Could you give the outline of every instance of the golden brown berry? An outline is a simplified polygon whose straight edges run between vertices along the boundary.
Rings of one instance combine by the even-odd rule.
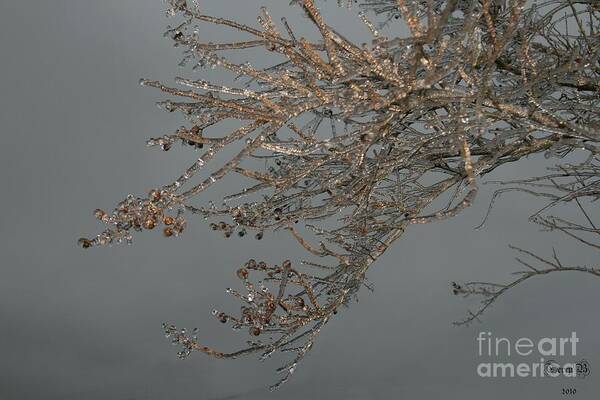
[[[163,231],[163,232],[166,237],[170,237],[173,236],[174,232],[172,228],[165,228]]]
[[[163,221],[165,225],[173,225],[175,223],[175,219],[174,218],[170,216],[166,216]]]
[[[261,333],[261,329],[258,327],[252,327],[250,330],[250,334],[254,336],[259,336]]]
[[[147,219],[144,223],[144,228],[151,230],[155,228],[156,226],[156,220],[149,218],[151,219]]]

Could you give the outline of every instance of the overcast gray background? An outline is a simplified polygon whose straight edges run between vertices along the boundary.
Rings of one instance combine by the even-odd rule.
[[[485,315],[482,323],[463,328],[450,325],[475,303],[450,295],[450,280],[505,280],[518,268],[507,245],[511,243],[548,255],[554,245],[566,261],[592,264],[598,256],[554,234],[540,233],[525,220],[537,205],[524,195],[510,195],[500,201],[485,230],[475,231],[490,198],[490,187],[484,190],[476,205],[454,220],[413,228],[381,258],[369,274],[376,293],[362,292],[359,301],[331,322],[289,384],[274,394],[264,388],[275,381],[276,362],[260,363],[255,359],[228,361],[210,359],[199,354],[181,362],[160,329],[163,321],[200,328],[203,341],[230,350],[247,339],[216,322],[209,314],[213,307],[235,311],[236,303],[227,298],[223,289],[235,283],[234,272],[250,256],[277,263],[286,258],[298,259],[302,254],[288,238],[269,235],[262,242],[234,239],[227,241],[210,231],[201,219],[192,220],[188,232],[178,240],[165,240],[157,233],[137,235],[135,245],[83,251],[74,244],[79,236],[95,233],[102,228],[92,217],[94,207],[110,209],[128,193],[140,194],[171,180],[195,157],[191,150],[179,147],[168,153],[145,148],[145,139],[175,130],[184,120],[157,110],[153,103],[162,98],[158,92],[137,85],[141,76],[171,82],[173,76],[191,74],[176,67],[181,55],[162,34],[168,22],[160,0],[71,0],[15,1],[0,0],[0,118],[1,124],[0,191],[0,400],[49,399],[332,399],[445,398],[450,399],[561,398],[561,387],[576,387],[578,399],[597,399],[600,369],[598,307],[600,281],[576,274],[549,276],[518,287]],[[548,379],[478,379],[475,336],[481,329],[514,339],[521,337],[566,336],[576,330],[581,340],[578,355],[591,361],[591,376],[584,380]],[[269,5],[276,20],[283,14],[299,15],[297,8],[286,12],[288,1],[203,1],[209,12],[254,24],[260,5]],[[348,11],[338,11],[330,0],[324,10],[330,22],[353,38],[365,31]],[[518,178],[518,168],[541,173],[540,158],[500,169],[494,178]],[[206,41],[220,41],[220,31],[205,32]],[[202,76],[218,79],[220,72],[207,71]]]

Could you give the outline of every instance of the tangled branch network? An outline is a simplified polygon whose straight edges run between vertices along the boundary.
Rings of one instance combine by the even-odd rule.
[[[227,237],[253,235],[260,240],[267,231],[285,231],[309,253],[312,259],[274,264],[249,259],[237,272],[245,291],[227,290],[242,302],[239,316],[214,311],[217,320],[248,331],[252,338],[247,347],[228,354],[200,344],[196,334],[165,323],[166,335],[181,346],[182,359],[195,350],[217,358],[233,358],[256,353],[263,360],[278,352],[292,353],[291,361],[278,370],[282,377],[274,388],[286,381],[310,349],[324,326],[365,285],[365,272],[410,225],[429,223],[457,215],[476,199],[480,177],[503,165],[540,152],[557,159],[574,151],[585,155],[581,164],[560,166],[552,175],[514,183],[512,190],[523,190],[551,201],[546,210],[559,203],[578,202],[590,225],[578,225],[539,213],[534,219],[597,247],[598,229],[582,204],[600,197],[600,62],[600,7],[596,0],[551,0],[535,3],[523,0],[382,0],[338,1],[340,6],[357,8],[356,18],[371,32],[366,44],[355,45],[327,23],[313,0],[293,0],[289,12],[304,13],[320,39],[313,41],[298,36],[284,17],[276,23],[265,8],[261,10],[257,27],[203,14],[201,6],[190,0],[169,0],[168,13],[180,21],[166,32],[196,69],[221,68],[237,76],[237,88],[203,80],[176,78],[180,87],[170,87],[156,81],[142,80],[140,84],[161,90],[173,99],[160,103],[167,112],[180,111],[189,125],[147,143],[167,151],[179,142],[198,148],[200,156],[178,179],[141,197],[130,195],[111,212],[96,210],[95,215],[109,227],[96,237],[79,239],[84,248],[132,241],[133,232],[160,228],[168,238],[183,234],[187,216],[197,214],[211,221],[211,228]],[[230,175],[240,175],[247,184],[244,189],[223,198],[223,203],[192,204],[200,195]],[[483,296],[483,309],[504,292],[503,285],[471,283],[453,286],[456,294]],[[197,27],[203,24],[219,25],[237,31],[242,37],[237,42],[215,43],[202,41]],[[271,53],[281,59],[277,64],[266,67],[231,61],[237,53],[247,51]],[[215,134],[218,123],[237,120],[239,128],[227,134]],[[242,148],[225,162],[217,165],[216,157],[235,146]],[[528,274],[544,273],[529,264]],[[383,32],[407,32],[388,38]],[[479,313],[470,313],[464,323],[476,318]],[[560,269],[563,264],[552,262],[549,268]]]

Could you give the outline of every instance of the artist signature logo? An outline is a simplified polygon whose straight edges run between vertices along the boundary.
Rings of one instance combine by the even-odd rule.
[[[576,363],[572,364],[568,364],[563,366],[554,360],[547,360],[544,364],[545,373],[549,376],[557,376],[561,375],[568,376],[576,376],[582,379],[590,375],[591,371],[589,361],[583,359]]]

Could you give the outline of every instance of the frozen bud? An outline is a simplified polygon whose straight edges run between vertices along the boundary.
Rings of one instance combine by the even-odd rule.
[[[153,190],[149,192],[149,196],[150,200],[154,201],[158,201],[161,199],[161,195],[160,191],[157,190]]]
[[[99,220],[101,220],[106,216],[106,212],[100,209],[96,209],[94,212],[94,216]]]
[[[248,278],[248,271],[244,268],[239,268],[236,274],[237,275],[239,279],[244,279],[244,280]]]
[[[78,244],[83,248],[86,249],[91,247],[92,245],[92,241],[86,238],[81,238],[78,240]]]
[[[98,243],[102,246],[106,246],[111,243],[111,238],[108,234],[104,233],[100,235],[98,239]]]

